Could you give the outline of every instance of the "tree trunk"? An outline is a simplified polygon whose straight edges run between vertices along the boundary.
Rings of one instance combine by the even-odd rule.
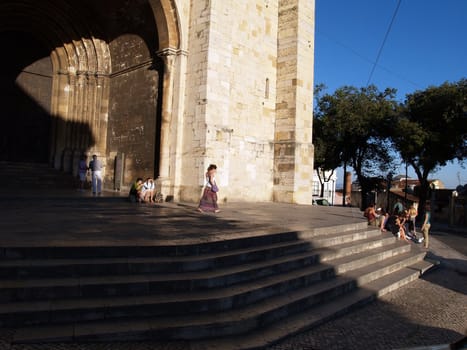
[[[426,210],[426,205],[431,191],[430,190],[430,186],[429,181],[425,179],[421,181],[420,186],[419,198],[418,217],[418,221],[423,222]]]

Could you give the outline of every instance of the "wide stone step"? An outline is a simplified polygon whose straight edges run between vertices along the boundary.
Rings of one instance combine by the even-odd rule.
[[[324,322],[328,317],[337,315],[350,307],[372,300],[376,296],[391,290],[418,277],[421,269],[410,266],[404,267],[377,279],[361,285],[358,290],[359,281],[366,273],[362,270],[361,276],[357,273],[352,277],[342,276],[287,293],[265,299],[242,308],[237,308],[221,313],[208,313],[170,317],[154,317],[66,324],[50,326],[27,327],[17,330],[15,337],[16,342],[84,341],[98,341],[138,339],[185,339],[189,340],[213,337],[227,337],[250,332],[258,327],[273,326],[279,320],[279,328],[284,327],[285,323],[302,323],[300,327],[296,326],[298,331],[303,329],[303,318],[306,314],[307,328],[318,322]],[[288,335],[291,331],[293,326],[285,326]],[[310,322],[310,315],[313,315],[314,322]],[[331,311],[324,311],[329,307]],[[282,338],[276,336],[276,340]]]
[[[217,349],[230,350],[247,350],[263,348],[274,344],[289,336],[300,333],[336,318],[375,300],[376,298],[385,294],[417,279],[423,273],[427,270],[432,267],[432,263],[425,261],[420,261],[370,283],[363,287],[335,299],[330,303],[321,304],[286,318],[285,319],[263,328],[260,332],[253,332],[246,334],[225,337],[205,340],[190,343],[190,350],[213,350]]]
[[[128,319],[68,324],[63,325],[30,327],[18,330],[15,336],[15,341],[19,342],[70,341],[100,341],[108,339],[134,339],[144,339],[148,337],[154,337],[160,339],[200,339],[212,336],[224,336],[252,331],[260,325],[280,319],[285,316],[294,309],[305,308],[307,303],[316,303],[332,297],[332,290],[337,295],[355,288],[355,282],[347,278],[339,278],[319,284],[319,288],[301,289],[290,294],[267,299],[240,309],[233,309],[228,312],[216,313],[206,313],[194,315],[184,315],[165,317]]]
[[[401,254],[410,252],[411,246],[408,242],[396,241],[389,245],[375,248],[370,250],[344,257],[331,260],[326,263],[336,266],[336,270],[338,274],[342,274],[348,271],[357,269],[365,266],[370,265]]]
[[[212,312],[223,311],[248,305],[262,300],[327,280],[336,276],[339,266],[319,264],[282,274],[259,279],[251,283],[232,286],[228,288],[185,293],[177,293],[166,295],[152,295],[137,297],[101,298],[61,300],[0,304],[0,318],[4,326],[16,326],[24,324],[54,323],[100,319],[118,317],[127,317],[164,315],[173,315],[189,313]],[[366,283],[422,259],[425,253],[409,252],[388,259],[383,263],[377,263],[347,274],[359,284]]]
[[[295,231],[279,232],[273,229],[266,229],[262,230],[250,231],[249,230],[232,233],[229,233],[228,237],[222,236],[217,240],[185,244],[177,242],[172,245],[163,244],[159,245],[155,241],[153,245],[98,246],[71,246],[19,247],[0,247],[0,259],[4,260],[33,259],[75,259],[108,258],[151,257],[170,257],[193,256],[207,254],[218,254],[222,252],[229,252],[233,250],[259,247],[278,243],[291,242],[297,242],[299,233]]]
[[[173,272],[196,271],[267,259],[277,256],[286,255],[303,252],[315,245],[323,247],[322,242],[318,236],[316,245],[315,241],[291,240],[286,240],[282,242],[262,246],[193,255],[145,257],[146,251],[142,253],[143,257],[89,258],[84,257],[68,259],[59,258],[17,259],[8,259],[0,261],[0,278],[35,278],[103,275],[112,274],[116,275],[167,272]],[[369,231],[358,238],[351,233],[344,234],[342,240],[347,243],[335,244],[338,240],[329,238],[335,242],[321,257],[321,261],[362,251],[373,247],[382,246],[393,241],[394,237],[388,235],[382,236],[378,231]],[[354,240],[345,236],[353,236]]]
[[[359,240],[363,240],[371,238],[377,238],[381,236],[381,232],[378,230],[370,229],[365,229],[339,233],[330,233],[322,235],[316,235],[307,239],[310,241],[312,246],[318,248],[322,247],[326,247],[331,248],[332,246],[339,245],[347,243],[352,243]],[[300,235],[303,240],[304,238]]]
[[[320,262],[326,262],[329,260],[335,259],[347,256],[354,254],[361,253],[370,249],[387,246],[393,244],[396,240],[395,236],[389,235],[381,235],[378,237],[372,237],[338,245],[330,247],[324,247],[318,250],[322,252],[320,255]]]
[[[66,298],[135,295],[145,295],[157,293],[170,293],[224,287],[290,271],[315,264],[319,262],[320,257],[326,256],[328,249],[317,250],[269,259],[251,263],[210,270],[178,273],[164,273],[160,274],[87,276],[72,278],[48,278],[36,279],[4,280],[0,289],[0,302]],[[411,246],[400,242],[396,242],[391,245],[376,248],[351,256],[343,257],[339,263],[340,268],[339,272],[360,267],[409,250]]]
[[[357,281],[357,286],[362,286],[367,284],[388,274],[394,273],[396,271],[417,263],[422,261],[426,255],[425,252],[411,251],[411,250],[371,264],[360,267],[354,270],[348,270],[343,273],[339,273],[344,276],[349,277]],[[342,269],[338,264],[335,268],[336,272]]]
[[[53,188],[71,188],[74,182],[74,178],[71,174],[67,174],[55,169],[44,163],[24,163],[4,162],[0,162],[0,179],[2,184],[8,184],[8,186],[21,186],[22,188],[33,189],[42,188],[40,189]]]
[[[262,260],[304,252],[310,248],[310,242],[297,240],[276,243],[263,246],[196,255],[151,257],[87,258],[61,259],[12,259],[0,261],[0,277],[12,279],[59,277],[114,275],[185,272],[219,268]]]
[[[290,271],[305,266],[310,266],[317,262],[319,254],[314,252],[307,252],[257,262],[210,270],[167,274],[163,273],[159,274],[90,276],[71,278],[48,278],[38,279],[4,280],[0,289],[0,302],[65,298],[108,296],[129,295],[145,295],[153,293],[170,293],[224,287],[276,274]]]
[[[58,300],[27,302],[19,302],[0,304],[0,323],[4,326],[16,326],[24,324],[53,323],[123,317],[137,317],[165,315],[181,315],[189,313],[212,312],[224,311],[248,305],[264,299],[331,278],[335,276],[333,266],[315,265],[286,273],[258,279],[247,284],[239,284],[225,288],[220,288],[202,291],[141,296],[130,296],[122,297],[67,299]]]
[[[311,228],[300,232],[300,238],[309,239],[318,236],[322,236],[336,234],[343,234],[348,232],[366,230],[370,228],[365,220],[363,220],[360,222],[343,224],[339,225],[328,226],[318,227]]]

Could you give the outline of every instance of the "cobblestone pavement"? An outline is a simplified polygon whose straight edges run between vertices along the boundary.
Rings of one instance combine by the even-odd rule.
[[[433,237],[437,239],[447,245],[455,249],[461,253],[467,256],[467,243],[462,244],[462,242],[467,242],[467,233],[462,234],[460,233],[450,233],[438,231],[434,231],[431,235],[431,237]]]
[[[407,286],[389,294],[373,303],[314,329],[290,338],[268,349],[271,350],[292,350],[303,349],[312,350],[331,349],[340,350],[363,349],[382,350],[403,348],[407,347],[451,343],[461,338],[466,334],[467,322],[467,277],[446,268],[439,268]]]

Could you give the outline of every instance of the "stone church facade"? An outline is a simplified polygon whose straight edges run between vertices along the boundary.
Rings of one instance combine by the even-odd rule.
[[[2,47],[2,66],[11,68],[1,72],[0,95],[3,130],[0,134],[0,161],[46,162],[65,172],[76,173],[79,156],[98,154],[105,163],[105,188],[127,190],[136,177],[154,176],[167,200],[197,201],[200,195],[206,168],[211,163],[217,164],[220,201],[272,201],[311,204],[313,172],[312,118],[314,41],[314,0],[0,0],[0,43]]]

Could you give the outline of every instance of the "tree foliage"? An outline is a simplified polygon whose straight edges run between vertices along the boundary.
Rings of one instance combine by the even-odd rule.
[[[342,162],[340,152],[341,146],[334,130],[327,125],[325,118],[319,118],[319,110],[315,108],[315,117],[313,127],[313,137],[315,149],[314,156],[314,168],[318,176],[320,183],[320,197],[323,197],[324,193],[324,184],[329,181],[334,173],[334,170],[340,166]],[[321,93],[325,89],[325,85],[317,85],[315,88],[314,94],[316,101],[315,107],[319,106],[319,97]]]
[[[357,88],[350,86],[345,86],[338,89],[332,94],[321,95],[322,90],[318,90],[315,112],[314,127],[314,139],[317,157],[315,158],[316,166],[330,167],[339,164],[346,163],[352,166],[362,189],[362,195],[372,190],[373,183],[370,178],[386,172],[391,168],[393,159],[389,145],[390,129],[400,108],[394,98],[396,90],[390,88],[380,92],[374,85],[362,88]],[[365,203],[364,196],[361,203]]]
[[[467,156],[467,78],[455,83],[445,83],[437,87],[430,87],[425,90],[416,92],[408,95],[404,106],[404,110],[399,117],[392,139],[403,160],[408,162],[414,169],[420,182],[421,189],[420,194],[420,205],[422,209],[426,201],[429,188],[428,177],[440,167],[445,165],[449,162],[457,160],[462,162]]]

